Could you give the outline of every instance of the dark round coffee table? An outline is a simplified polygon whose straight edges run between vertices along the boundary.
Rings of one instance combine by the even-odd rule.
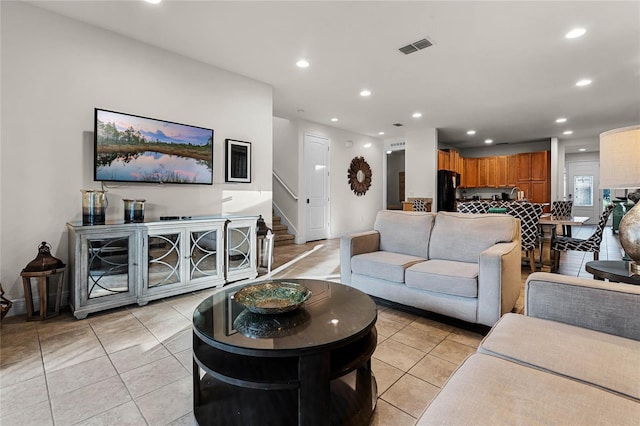
[[[244,286],[225,288],[204,300],[194,311],[193,324],[193,358],[194,414],[199,424],[223,425],[365,425],[369,423],[377,398],[376,383],[371,370],[371,356],[375,350],[377,338],[375,324],[377,317],[376,305],[368,295],[349,286],[320,280],[286,279],[280,281],[298,283],[310,289],[313,295],[300,308],[288,313],[266,316],[249,312],[230,297]]]
[[[594,275],[594,278],[602,280],[607,279],[613,282],[618,282],[630,284],[640,285],[640,275],[630,275],[628,261],[616,261],[600,260],[598,261],[591,261],[586,263],[585,267],[586,271]]]

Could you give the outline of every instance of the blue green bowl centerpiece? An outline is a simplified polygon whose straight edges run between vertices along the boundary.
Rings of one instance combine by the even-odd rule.
[[[296,309],[302,305],[311,295],[311,291],[307,288],[299,284],[290,282],[264,282],[257,284],[246,286],[234,294],[232,298],[251,312],[261,314],[277,314],[291,311]]]
[[[267,315],[255,313],[245,309],[237,316],[233,323],[234,328],[245,336],[256,339],[267,338],[277,338],[284,337],[296,334],[303,330],[309,325],[310,315],[303,307],[289,312],[282,313],[275,315]]]

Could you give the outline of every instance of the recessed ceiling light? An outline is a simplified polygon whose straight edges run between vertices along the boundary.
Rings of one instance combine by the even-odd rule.
[[[563,132],[564,135],[568,135],[573,134],[573,131],[571,130],[567,130]]]
[[[386,133],[382,131],[381,131],[377,133],[380,135],[384,135]]]
[[[336,117],[329,119],[333,122],[335,122],[339,121],[338,118],[334,118]]]
[[[565,37],[569,39],[577,38],[585,34],[586,32],[587,31],[583,28],[576,28],[574,29],[573,29],[567,33],[566,33]]]
[[[584,152],[587,150],[584,148],[580,148],[579,150],[580,152]]]
[[[412,117],[417,118],[423,117],[421,116],[423,115],[419,112],[416,112],[412,114]]]
[[[360,92],[360,96],[365,97],[367,97],[371,95],[371,91],[370,91],[366,89],[365,89]]]
[[[366,143],[365,145],[364,143],[364,148],[369,148],[373,145],[370,143]]]
[[[493,143],[493,140],[491,139],[487,139],[484,141],[486,144],[490,144]]]
[[[567,118],[561,117],[563,118],[559,118],[554,121],[557,123],[565,123],[567,120]]]
[[[158,4],[163,0],[143,0],[146,2],[152,4]]]
[[[308,61],[304,59],[301,59],[296,62],[296,66],[297,66],[300,68],[306,68],[310,65]]]
[[[476,133],[476,131],[474,130],[469,130],[465,133],[468,135],[475,135]]]
[[[576,86],[580,86],[578,87],[590,85],[593,82],[589,79],[582,79],[577,82],[576,81]]]

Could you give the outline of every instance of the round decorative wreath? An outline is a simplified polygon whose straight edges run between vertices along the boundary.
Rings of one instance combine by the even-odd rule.
[[[358,196],[364,195],[371,185],[372,172],[370,166],[362,156],[352,159],[347,176],[352,191]]]

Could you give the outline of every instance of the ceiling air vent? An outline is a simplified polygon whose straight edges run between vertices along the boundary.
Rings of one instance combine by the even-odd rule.
[[[409,44],[398,49],[402,52],[402,53],[407,54],[413,53],[428,47],[432,46],[433,43],[426,38],[425,38]]]
[[[393,126],[397,127],[401,127],[404,125],[401,123],[394,123]]]

